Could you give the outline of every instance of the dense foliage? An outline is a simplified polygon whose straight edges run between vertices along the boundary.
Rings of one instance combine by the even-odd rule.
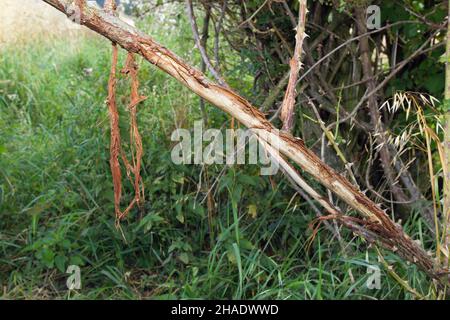
[[[65,38],[0,47],[0,282],[4,297],[73,298],[251,298],[255,299],[330,298],[415,298],[404,286],[389,275],[390,269],[378,261],[378,252],[344,229],[340,229],[341,241],[325,228],[314,236],[310,224],[317,215],[281,175],[261,178],[258,166],[180,166],[172,164],[170,135],[177,127],[192,128],[195,120],[204,119],[209,127],[222,128],[232,125],[229,117],[209,106],[147,64],[141,63],[141,90],[148,98],[139,109],[139,124],[144,141],[144,167],[142,171],[147,199],[144,211],[135,210],[119,231],[114,226],[112,181],[109,169],[109,120],[104,102],[110,59],[110,43],[89,35],[69,41]],[[328,163],[368,192],[370,197],[390,208],[389,213],[395,220],[402,219],[403,228],[414,238],[420,239],[427,249],[434,250],[435,241],[428,218],[435,202],[439,209],[442,178],[436,141],[426,134],[427,128],[441,137],[439,119],[444,88],[443,43],[447,7],[443,1],[403,1],[373,1],[381,10],[381,29],[359,39],[358,12],[365,1],[308,1],[307,39],[297,98],[294,134],[299,137]],[[193,2],[200,33],[212,62],[231,86],[261,108],[279,128],[278,111],[287,81],[298,13],[298,2],[277,0],[223,1],[202,0]],[[182,1],[132,1],[126,8],[141,28],[188,61],[206,70],[196,49]],[[432,282],[412,265],[406,263],[390,252],[383,252],[388,264],[420,294],[432,296]],[[72,264],[82,266],[83,289],[71,292],[66,289],[66,267]],[[368,265],[381,267],[382,285],[381,290],[370,290],[366,285]],[[367,39],[369,65],[363,65],[360,39]],[[377,130],[380,123],[388,131],[383,142]],[[390,169],[384,166],[380,154],[385,147]],[[126,96],[127,82],[119,81],[119,92]],[[330,127],[331,137],[325,137],[321,122]],[[125,195],[132,198],[132,185],[125,184]],[[120,126],[126,137],[127,123],[124,119]],[[342,210],[347,208],[336,199],[332,199]],[[371,97],[364,96],[381,84]]]

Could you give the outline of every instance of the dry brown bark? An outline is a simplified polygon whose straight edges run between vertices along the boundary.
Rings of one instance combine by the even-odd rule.
[[[367,240],[371,241],[370,236],[405,259],[415,264],[431,277],[443,283],[448,283],[447,273],[440,267],[435,264],[434,259],[425,252],[418,244],[405,234],[400,226],[393,222],[381,208],[362,193],[347,180],[319,159],[312,151],[307,148],[301,139],[294,137],[286,132],[281,132],[274,127],[257,108],[253,107],[249,102],[230,89],[225,88],[208,80],[201,72],[193,68],[184,62],[172,52],[155,41],[149,36],[139,31],[115,17],[109,15],[100,10],[84,5],[82,9],[81,24],[102,35],[130,52],[138,54],[174,78],[195,93],[234,117],[241,123],[257,134],[259,139],[279,150],[282,154],[293,161],[328,189],[332,191],[351,207],[360,213],[365,220],[346,217],[335,216],[341,223],[356,232],[358,228],[364,227],[362,235],[366,232]],[[67,9],[72,4],[72,0],[42,0],[68,15]]]
[[[290,61],[290,73],[289,80],[284,99],[281,108],[280,118],[283,122],[283,130],[287,131],[291,131],[294,123],[294,111],[297,94],[296,90],[298,77],[299,72],[302,66],[301,59],[303,44],[306,34],[305,30],[306,26],[306,19],[307,9],[306,0],[299,0],[299,21],[296,30],[296,43],[293,56]]]
[[[110,167],[113,181],[115,214],[118,219],[121,216],[120,203],[122,192],[122,186],[121,182],[122,178],[119,159],[121,144],[119,124],[119,115],[116,102],[116,94],[115,96],[117,82],[116,75],[117,69],[118,49],[116,44],[113,44],[112,62],[108,84],[108,96],[106,101],[108,106],[110,119],[111,136],[110,139]]]
[[[121,220],[126,217],[135,204],[141,209],[144,199],[144,189],[140,173],[143,152],[141,136],[140,136],[137,123],[137,105],[147,98],[139,96],[138,87],[139,89],[138,68],[132,53],[128,53],[126,64],[122,73],[129,75],[131,79],[131,100],[128,106],[130,114],[130,141],[132,149],[135,151],[132,155],[131,164],[127,159],[125,154],[122,149],[119,122],[119,115],[116,99],[116,97],[118,50],[117,44],[113,42],[112,47],[113,51],[112,56],[112,61],[108,86],[108,92],[107,103],[109,112],[111,133],[110,148],[110,166],[112,175],[114,192],[114,203],[117,227]],[[120,154],[126,169],[127,175],[134,187],[135,191],[135,196],[126,209],[122,212],[120,208],[122,193],[122,176],[119,159]],[[105,12],[112,16],[115,14],[116,6],[115,0],[105,0],[104,7]],[[85,5],[79,1],[78,6]]]

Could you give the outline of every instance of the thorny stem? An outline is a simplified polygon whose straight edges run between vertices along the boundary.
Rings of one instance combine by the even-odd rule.
[[[296,32],[296,43],[293,56],[290,61],[290,73],[289,80],[284,99],[281,106],[281,113],[280,118],[283,123],[283,130],[288,131],[292,130],[294,118],[294,110],[297,93],[296,89],[299,72],[302,66],[301,59],[303,48],[303,42],[306,36],[305,28],[306,28],[307,0],[299,0],[299,20]]]

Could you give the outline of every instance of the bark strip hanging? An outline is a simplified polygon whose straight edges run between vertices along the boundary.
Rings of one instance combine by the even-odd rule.
[[[131,164],[127,159],[125,154],[122,150],[122,155],[127,171],[127,175],[134,188],[135,196],[132,203],[136,203],[139,208],[142,209],[143,202],[145,201],[144,187],[140,173],[142,162],[143,151],[142,140],[138,127],[137,118],[137,105],[146,99],[146,97],[139,95],[138,66],[132,53],[128,53],[125,67],[121,72],[130,76],[131,82],[131,100],[128,106],[128,110],[130,114],[130,140],[132,156]],[[121,214],[119,218],[122,219],[126,217],[130,208]]]
[[[109,112],[111,133],[110,148],[110,166],[112,175],[114,192],[114,204],[116,220],[116,225],[129,214],[130,210],[137,204],[141,209],[144,199],[144,189],[140,172],[143,152],[142,141],[137,122],[137,105],[147,98],[139,95],[138,67],[132,53],[128,53],[126,63],[122,73],[128,75],[131,79],[131,100],[128,106],[128,110],[130,114],[130,141],[132,157],[131,164],[128,160],[125,153],[122,148],[119,121],[119,115],[116,98],[118,51],[117,45],[113,42],[112,62],[108,84],[108,94],[107,103]],[[133,199],[123,212],[121,210],[122,186],[122,174],[119,159],[120,155],[127,172],[127,176],[134,188],[135,194]],[[105,11],[113,15],[116,9],[115,0],[106,0],[104,6]],[[79,2],[80,11],[84,4]]]

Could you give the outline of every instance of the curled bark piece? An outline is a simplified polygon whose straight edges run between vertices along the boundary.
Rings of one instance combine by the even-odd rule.
[[[118,59],[118,50],[117,46],[114,42],[112,45],[112,57],[110,74],[108,84],[108,95],[107,102],[110,120],[110,128],[111,132],[110,143],[110,165],[113,182],[114,196],[114,204],[116,220],[117,225],[122,214],[120,204],[122,192],[122,177],[119,159],[119,155],[121,152],[121,143],[119,123],[119,115],[116,100],[117,67]],[[107,0],[104,4],[104,10],[110,14],[114,14],[115,8],[115,0]],[[83,9],[84,1],[79,1],[78,5],[81,11]]]
[[[145,201],[144,187],[140,173],[142,162],[143,149],[141,136],[139,132],[137,120],[137,105],[147,98],[139,95],[138,67],[132,53],[128,53],[125,67],[122,71],[123,73],[128,75],[131,79],[131,100],[128,109],[130,113],[130,141],[132,148],[132,164],[129,163],[123,152],[122,154],[123,160],[127,169],[127,174],[135,190],[135,195],[134,200],[141,209],[144,199]],[[125,218],[128,214],[130,210],[126,210],[118,217],[121,219]]]
[[[113,49],[111,69],[108,84],[108,97],[107,102],[109,111],[111,132],[110,149],[110,164],[113,181],[114,195],[114,204],[116,220],[116,225],[119,225],[121,220],[126,217],[136,203],[140,208],[144,200],[144,188],[140,174],[143,150],[141,137],[139,133],[137,122],[137,112],[136,108],[139,103],[147,98],[140,96],[138,90],[139,86],[138,75],[138,68],[132,53],[128,53],[125,67],[122,73],[128,74],[131,79],[131,100],[128,107],[130,114],[130,142],[134,151],[132,155],[132,164],[129,163],[122,149],[119,122],[119,115],[116,100],[116,94],[118,51],[117,45],[113,42],[112,47]],[[135,192],[135,196],[126,209],[122,212],[120,208],[120,204],[122,195],[122,177],[119,159],[120,154],[125,165],[128,177],[133,185]],[[106,0],[104,4],[104,11],[112,15],[115,13],[116,7],[115,0]],[[79,6],[81,11],[82,5],[80,2]]]
[[[117,45],[113,44],[112,49],[113,50],[112,57],[112,61],[110,75],[108,83],[108,94],[107,103],[109,112],[111,133],[110,144],[110,166],[112,175],[114,192],[114,204],[116,217],[119,218],[121,214],[120,207],[121,194],[122,190],[121,177],[121,172],[119,160],[119,155],[121,151],[121,147],[119,123],[119,116],[116,101],[116,85],[117,81],[116,76],[116,72],[118,56],[118,50]]]

